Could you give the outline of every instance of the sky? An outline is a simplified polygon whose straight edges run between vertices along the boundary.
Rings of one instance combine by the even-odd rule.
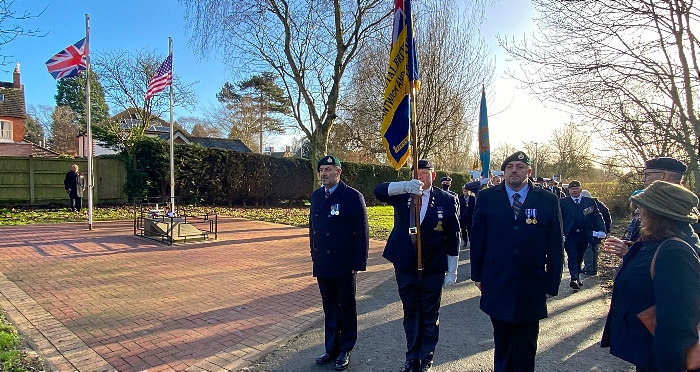
[[[173,70],[186,83],[197,83],[192,87],[200,99],[195,113],[179,108],[175,108],[175,119],[181,116],[202,116],[203,109],[216,100],[215,96],[225,81],[236,81],[231,72],[213,53],[201,61],[189,45],[184,16],[185,8],[175,0],[158,0],[148,1],[126,0],[115,1],[99,0],[71,0],[69,7],[65,1],[45,0],[16,0],[11,8],[19,14],[25,11],[41,16],[17,23],[26,29],[38,28],[47,35],[40,37],[22,37],[0,47],[0,52],[10,63],[0,70],[0,81],[12,81],[12,72],[16,62],[20,63],[21,80],[24,85],[27,105],[55,105],[56,82],[46,70],[45,61],[56,53],[85,37],[85,13],[90,15],[91,50],[93,54],[103,51],[124,50],[135,51],[143,49],[152,50],[166,57],[168,50],[168,37],[173,37]],[[496,35],[519,38],[525,35],[530,38],[535,29],[533,18],[538,14],[528,0],[499,0],[487,10],[483,35],[496,61],[496,81],[487,94],[490,138],[492,150],[504,142],[521,149],[523,142],[546,142],[551,136],[552,131],[560,128],[571,120],[569,114],[545,107],[525,90],[517,88],[517,82],[507,77],[505,72],[516,67],[497,43]],[[289,136],[264,145],[282,146],[292,144]]]

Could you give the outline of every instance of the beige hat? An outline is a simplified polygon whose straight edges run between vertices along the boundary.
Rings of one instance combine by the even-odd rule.
[[[698,221],[698,216],[692,211],[698,204],[698,197],[690,191],[679,185],[659,180],[654,182],[640,193],[631,197],[630,200],[634,203],[645,209],[674,220],[690,223],[694,223]]]

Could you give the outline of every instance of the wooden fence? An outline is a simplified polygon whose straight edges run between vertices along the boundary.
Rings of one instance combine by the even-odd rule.
[[[66,172],[70,170],[72,164],[77,164],[82,172],[87,176],[87,159],[66,159],[23,157],[0,157],[0,204],[29,204],[34,205],[67,204],[68,200],[63,183]],[[109,159],[95,158],[94,163],[94,182],[93,195],[95,204],[105,204],[126,203],[127,199],[123,191],[126,175],[124,164],[119,159]],[[84,205],[87,201],[87,189],[84,195]]]

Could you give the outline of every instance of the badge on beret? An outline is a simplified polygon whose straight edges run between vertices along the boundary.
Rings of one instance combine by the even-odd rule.
[[[524,158],[524,154],[523,153],[519,153],[517,157],[518,159],[522,160]]]
[[[328,157],[327,159],[327,163],[331,164],[333,163],[333,159],[332,157]]]

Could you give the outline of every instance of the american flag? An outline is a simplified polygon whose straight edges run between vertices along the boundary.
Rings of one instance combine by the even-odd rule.
[[[163,91],[165,87],[172,84],[172,54],[170,54],[162,64],[157,71],[155,75],[150,82],[147,89],[145,99],[148,100],[154,95]]]
[[[60,79],[66,77],[70,77],[79,75],[80,71],[86,70],[86,59],[85,38],[84,38],[74,44],[69,46],[49,59],[46,63],[48,72],[56,79]]]

